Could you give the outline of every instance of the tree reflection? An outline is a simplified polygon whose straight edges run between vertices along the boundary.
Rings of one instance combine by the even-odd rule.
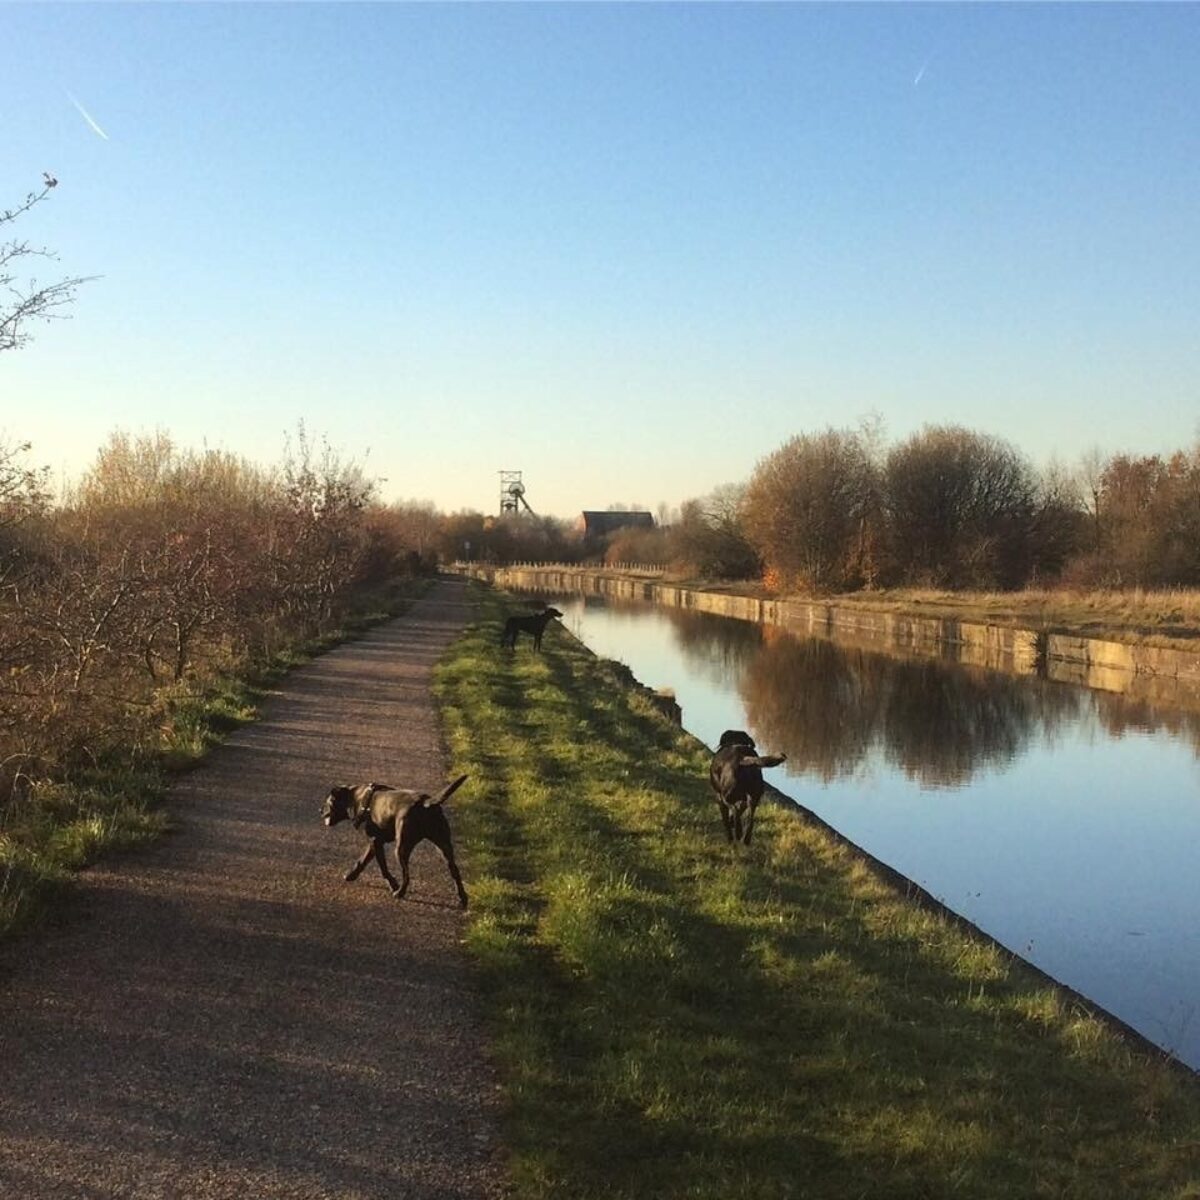
[[[958,787],[966,784],[979,768],[1012,762],[1039,730],[1079,711],[1080,694],[1048,687],[1040,680],[936,662],[894,662],[888,674],[888,695],[883,716],[882,735],[887,759],[916,781],[927,787]]]
[[[769,628],[761,650],[746,663],[738,684],[752,732],[762,746],[788,755],[790,771],[815,774],[826,781],[854,772],[874,748],[909,777],[926,787],[960,787],[982,768],[1012,762],[1036,733],[1050,731],[1079,713],[1084,694],[1033,679],[933,660],[907,660],[818,639],[800,638]]]
[[[878,723],[883,701],[880,685],[884,677],[866,661],[874,657],[853,649],[843,649],[820,639],[798,639],[772,628],[760,652],[747,665],[738,683],[752,733],[765,750],[788,755],[789,770],[812,772],[827,780],[853,772],[865,757]]]
[[[1191,708],[1177,707],[1183,702],[1197,703],[1194,695],[1181,695],[1175,681],[1135,678],[1132,682],[1145,688],[1149,695],[1130,695],[1102,692],[1095,693],[1096,712],[1102,728],[1111,736],[1120,737],[1129,733],[1154,734],[1165,731],[1175,738],[1187,740],[1200,755],[1200,713]],[[1154,693],[1160,689],[1166,698],[1160,700]]]
[[[764,627],[749,621],[735,621],[725,617],[673,608],[663,608],[659,610],[668,616],[676,642],[688,661],[708,680],[722,686],[741,676],[747,667],[760,653],[764,640]]]

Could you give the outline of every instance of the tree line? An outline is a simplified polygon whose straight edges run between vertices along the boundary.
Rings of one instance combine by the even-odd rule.
[[[338,628],[350,611],[374,597],[377,610],[391,587],[435,571],[438,563],[466,556],[496,561],[581,558],[585,551],[571,523],[553,518],[491,517],[475,511],[444,513],[427,501],[384,502],[361,464],[344,459],[301,427],[285,441],[279,462],[263,467],[223,450],[179,448],[166,434],[113,433],[83,475],[59,496],[51,496],[48,468],[37,465],[31,446],[0,440],[0,851],[5,837],[5,806],[17,780],[64,778],[84,764],[160,746],[201,689],[214,681],[245,674],[289,649]]]
[[[337,625],[355,594],[420,567],[407,542],[397,536],[361,468],[311,440],[301,428],[278,466],[265,470],[222,450],[182,451],[163,434],[142,437],[114,434],[69,494],[52,503],[45,469],[30,465],[27,446],[0,445],[0,763],[0,782],[102,758],[116,746],[147,745],[159,736],[181,691],[199,680],[234,672]]]
[[[1039,470],[1010,442],[957,425],[931,425],[892,446],[883,445],[876,428],[834,429],[796,436],[760,461],[750,479],[685,503],[672,528],[618,534],[609,550],[614,558],[661,562],[705,576],[727,579],[763,578],[776,589],[828,592],[899,586],[1008,591],[1033,584],[1097,588],[1200,586],[1200,447],[1167,456],[1087,453],[1073,469],[1058,464]]]
[[[959,426],[930,426],[888,447],[873,429],[832,429],[796,436],[760,461],[750,479],[687,502],[652,529],[620,529],[602,545],[586,544],[568,522],[546,517],[490,517],[478,512],[443,513],[427,502],[382,503],[364,470],[298,431],[277,465],[265,469],[222,450],[181,450],[165,435],[113,434],[84,476],[56,501],[25,447],[0,444],[0,759],[16,762],[100,752],[114,737],[161,727],[173,688],[231,670],[333,627],[362,590],[463,557],[494,561],[643,561],[724,579],[762,579],[779,590],[838,591],[900,585],[994,590],[1055,582],[1088,587],[1183,586],[1200,584],[1200,449],[1161,456],[1089,455],[1074,469],[1036,470],[1012,444]]]

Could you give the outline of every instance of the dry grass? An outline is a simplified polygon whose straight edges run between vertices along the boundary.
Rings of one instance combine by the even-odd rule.
[[[840,605],[903,610],[930,615],[945,615],[992,624],[1012,625],[1056,632],[1069,632],[1131,643],[1180,646],[1200,639],[1200,589],[1147,590],[1143,589],[1086,591],[1030,588],[1021,591],[983,593],[912,589],[898,589],[825,598]]]
[[[900,588],[837,594],[777,596],[760,581],[717,581],[667,575],[666,582],[724,594],[786,599],[813,600],[842,607],[907,613],[1081,635],[1135,644],[1200,649],[1200,589],[1170,589],[1080,590],[1064,588],[1031,588],[1009,592],[975,592],[914,588]]]

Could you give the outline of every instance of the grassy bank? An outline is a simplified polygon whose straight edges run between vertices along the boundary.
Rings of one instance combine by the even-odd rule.
[[[1131,1048],[1013,959],[904,900],[845,849],[791,812],[767,807],[750,851],[727,848],[706,784],[707,752],[622,685],[620,669],[594,658],[557,627],[547,635],[544,655],[498,649],[502,600],[480,588],[481,615],[440,668],[438,686],[454,767],[473,776],[454,804],[474,896],[468,943],[478,963],[507,1104],[506,1134],[518,1197],[802,1197],[808,1200],[860,1197],[1200,1197],[1200,1087],[1183,1073]]]
[[[72,874],[106,855],[159,837],[170,823],[160,804],[172,776],[190,768],[234,729],[256,718],[260,701],[287,671],[403,610],[428,584],[417,580],[364,594],[339,628],[319,638],[285,648],[268,661],[249,663],[239,675],[194,679],[161,692],[156,701],[160,716],[154,741],[111,748],[89,762],[69,764],[38,763],[17,774],[11,800],[0,809],[0,941],[44,918],[69,885]]]

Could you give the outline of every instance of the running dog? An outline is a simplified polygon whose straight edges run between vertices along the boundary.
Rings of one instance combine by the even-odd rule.
[[[468,778],[465,774],[449,784],[436,796],[414,790],[395,788],[379,783],[331,787],[320,816],[328,828],[348,819],[367,836],[369,845],[360,859],[345,875],[346,882],[354,881],[373,857],[396,899],[402,898],[410,885],[409,859],[415,846],[425,839],[431,840],[443,855],[456,888],[461,906],[467,907],[468,897],[455,861],[449,824],[441,804]],[[389,871],[385,856],[385,844],[396,842],[396,854],[402,877],[399,883]]]
[[[765,788],[761,769],[775,766],[785,762],[785,755],[757,755],[754,739],[743,730],[726,730],[722,734],[710,767],[710,782],[715,792],[725,830],[730,844],[736,841],[748,846],[751,842],[756,809]]]
[[[510,616],[504,626],[501,645],[515,650],[517,638],[520,632],[528,632],[532,637],[534,651],[540,651],[544,629],[552,618],[561,618],[564,614],[555,608],[547,606],[543,612],[534,615],[520,616]]]

